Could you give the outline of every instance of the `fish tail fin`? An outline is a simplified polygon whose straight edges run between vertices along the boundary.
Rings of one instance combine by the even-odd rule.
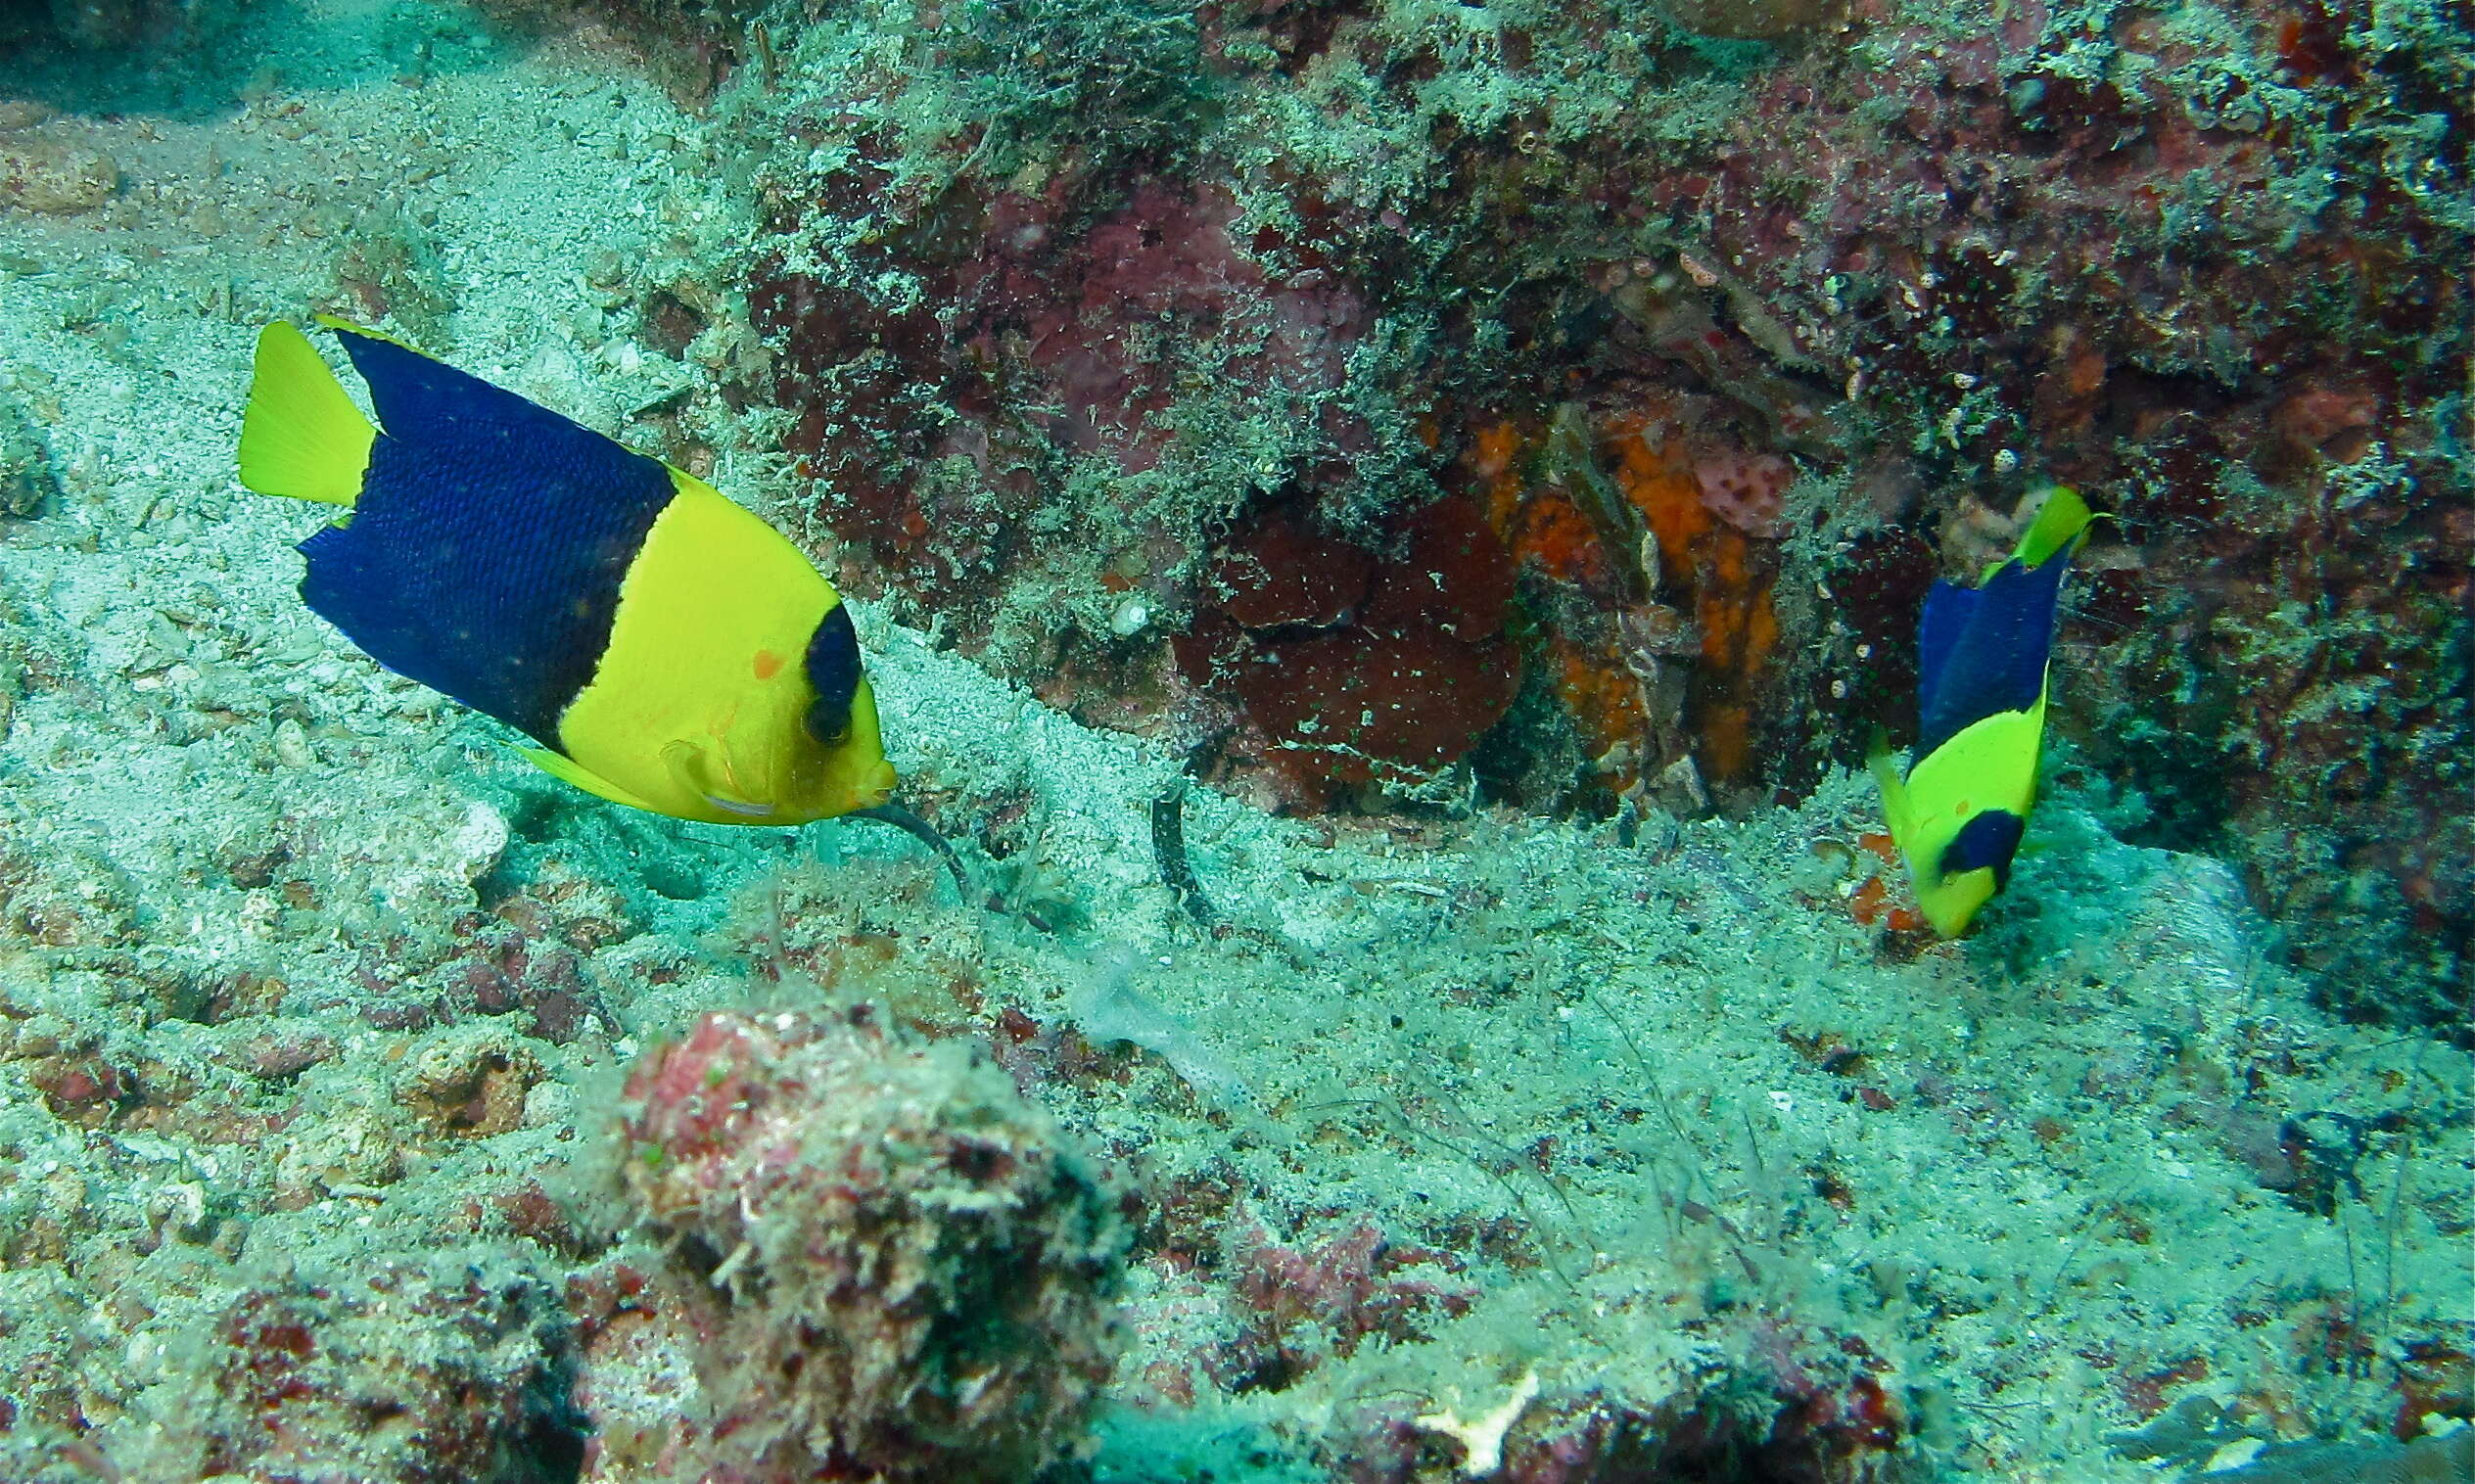
[[[351,507],[359,495],[376,432],[301,330],[287,321],[274,321],[262,329],[257,345],[253,379],[238,449],[239,481],[257,492]]]
[[[2076,551],[2093,520],[2098,519],[2075,488],[2058,485],[2052,487],[2031,524],[2023,535],[2014,556],[2025,568],[2040,568],[2056,554]]]

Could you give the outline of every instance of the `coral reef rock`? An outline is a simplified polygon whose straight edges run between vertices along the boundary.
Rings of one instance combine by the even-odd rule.
[[[998,1068],[957,1044],[916,1044],[862,1020],[707,1014],[686,1039],[645,1058],[630,1080],[624,1183],[643,1216],[672,1239],[663,1303],[691,1334],[706,1414],[672,1457],[693,1461],[677,1478],[1019,1481],[1058,1458],[1081,1436],[1089,1406],[1110,1373],[1116,1344],[1110,1309],[1127,1244],[1112,1193]]]

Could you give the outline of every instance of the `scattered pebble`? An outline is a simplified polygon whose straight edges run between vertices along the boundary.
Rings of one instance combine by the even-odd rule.
[[[112,198],[120,184],[120,170],[112,156],[99,149],[57,137],[0,136],[0,205],[37,213],[67,215],[92,210]]]

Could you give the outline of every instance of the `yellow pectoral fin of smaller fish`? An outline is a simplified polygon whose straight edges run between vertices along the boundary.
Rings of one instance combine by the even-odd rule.
[[[304,499],[350,507],[357,500],[377,432],[301,330],[287,321],[274,321],[261,330],[255,353],[253,378],[238,449],[239,478],[245,487],[261,493]]]
[[[582,790],[612,802],[651,812],[662,812],[653,806],[561,754],[545,749],[522,748],[519,753],[546,773]]]

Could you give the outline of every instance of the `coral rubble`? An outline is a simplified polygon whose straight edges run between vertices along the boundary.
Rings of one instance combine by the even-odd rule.
[[[1073,1450],[1113,1361],[1111,1307],[1125,1244],[1114,1197],[996,1066],[957,1044],[910,1044],[864,1014],[855,1019],[713,1014],[638,1067],[629,1083],[623,1180],[636,1210],[666,1235],[672,1252],[653,1302],[674,1312],[675,1337],[693,1354],[706,1414],[689,1420],[678,1478],[1019,1481]],[[599,1352],[587,1365],[588,1387],[604,1385]]]

